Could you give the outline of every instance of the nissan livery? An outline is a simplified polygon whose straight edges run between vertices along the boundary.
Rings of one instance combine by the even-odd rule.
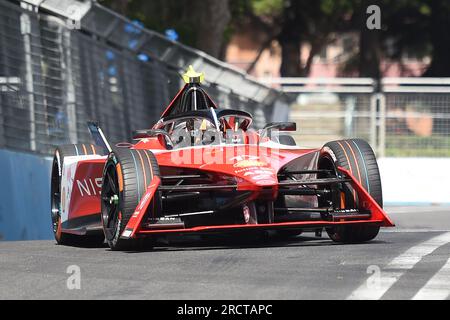
[[[159,121],[149,129],[137,130],[132,137],[133,141],[111,145],[97,124],[92,122],[88,124],[94,143],[58,146],[55,151],[51,180],[51,215],[55,239],[59,245],[94,245],[103,243],[105,239],[112,250],[135,250],[143,246],[150,247],[159,237],[211,233],[231,234],[237,232],[248,237],[255,237],[262,233],[275,233],[285,236],[294,236],[306,231],[321,233],[324,229],[333,241],[346,243],[365,242],[375,238],[381,227],[392,227],[393,223],[383,210],[382,189],[376,158],[368,143],[360,139],[350,139],[326,143],[322,148],[312,149],[299,147],[288,133],[296,130],[296,123],[270,123],[260,130],[252,130],[252,115],[244,111],[219,108],[200,85],[204,77],[190,68],[184,76],[186,83],[163,113]]]

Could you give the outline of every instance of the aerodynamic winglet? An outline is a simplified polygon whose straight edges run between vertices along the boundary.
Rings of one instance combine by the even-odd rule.
[[[122,239],[126,239],[133,238],[140,227],[143,218],[146,212],[148,207],[152,200],[162,180],[159,177],[155,176],[152,180],[141,200],[136,208],[121,236]]]
[[[372,219],[381,220],[383,221],[383,227],[393,227],[395,226],[394,222],[390,219],[386,213],[362,186],[349,171],[339,166],[338,170],[343,173],[344,173],[346,177],[350,178],[352,180],[351,184],[356,190],[358,194],[361,198],[360,202],[365,209],[369,209],[372,214]]]

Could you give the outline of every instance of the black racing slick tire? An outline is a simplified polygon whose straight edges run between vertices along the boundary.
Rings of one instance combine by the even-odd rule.
[[[123,148],[119,148],[111,152],[104,167],[102,189],[102,220],[105,237],[109,246],[113,250],[137,250],[151,247],[153,243],[152,238],[144,238],[122,239],[121,236],[127,224],[145,193],[153,178],[160,175],[159,167],[156,159],[153,153],[148,150],[142,150]],[[147,212],[147,218],[159,216],[162,209],[161,204],[161,197],[158,191],[149,206]]]
[[[383,202],[381,180],[378,166],[375,154],[369,144],[365,141],[361,139],[350,139],[330,142],[322,148],[318,165],[319,169],[331,170],[335,172],[337,167],[341,167],[349,171],[359,182],[380,206],[383,207]],[[364,225],[345,225],[343,226],[327,229],[327,233],[332,240],[336,242],[351,243],[357,243],[369,241],[373,239],[379,234],[380,226]],[[345,208],[357,208],[357,193],[348,185],[343,186],[343,196],[341,201],[345,203]]]
[[[64,158],[67,157],[89,155],[106,155],[104,150],[100,147],[90,144],[73,144],[69,145],[62,145],[57,147],[54,154],[51,177],[51,217],[53,233],[56,241],[58,245],[79,246],[98,246],[104,243],[104,237],[102,233],[98,233],[80,236],[62,232],[61,215],[62,206],[61,197],[61,181]]]

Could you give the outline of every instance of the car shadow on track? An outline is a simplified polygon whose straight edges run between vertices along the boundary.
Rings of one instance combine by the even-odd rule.
[[[85,244],[81,243],[66,245],[61,245],[55,242],[54,245],[54,246],[59,247],[68,247],[75,248],[92,250],[97,249],[97,250],[102,248],[109,249],[109,247],[107,243],[105,242],[102,244]]]
[[[284,238],[272,237],[261,239],[251,239],[235,238],[223,236],[219,237],[195,237],[172,239],[167,239],[160,241],[152,248],[143,248],[138,251],[125,251],[129,253],[164,252],[191,251],[220,250],[227,250],[271,248],[286,247],[322,247],[337,246],[360,245],[368,244],[373,245],[379,245],[386,244],[386,241],[374,240],[367,243],[353,244],[346,244],[334,242],[326,236],[322,237],[308,236],[303,235],[294,237],[288,239]]]

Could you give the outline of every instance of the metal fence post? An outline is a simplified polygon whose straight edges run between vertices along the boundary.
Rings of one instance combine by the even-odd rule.
[[[34,100],[33,69],[32,64],[31,41],[31,25],[30,18],[28,14],[23,13],[20,17],[21,34],[23,35],[24,44],[25,66],[25,70],[26,88],[28,99],[29,111],[30,133],[29,131],[30,149],[32,151],[36,151],[36,134],[35,111]]]
[[[66,62],[63,58],[61,62],[66,64],[65,73],[66,71],[66,79],[67,101],[66,100],[67,108],[67,119],[68,131],[69,139],[70,143],[78,143],[77,130],[76,107],[76,99],[74,79],[72,62],[71,41],[71,32],[61,27],[60,26],[59,30],[62,34],[62,49],[66,54]]]
[[[344,122],[344,135],[348,137],[352,136],[353,135],[354,127],[354,115],[356,107],[356,98],[353,96],[347,96],[345,100]]]
[[[370,121],[369,138],[369,142],[372,147],[378,152],[379,146],[377,142],[377,112],[378,94],[373,94],[370,99]]]
[[[386,98],[384,94],[380,93],[378,94],[377,95],[377,100],[379,105],[378,114],[379,121],[378,122],[378,128],[379,126],[378,135],[378,155],[376,155],[380,158],[385,157],[386,141]]]

